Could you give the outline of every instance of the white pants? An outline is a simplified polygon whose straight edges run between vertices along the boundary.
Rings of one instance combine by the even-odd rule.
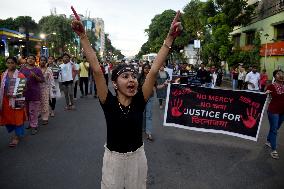
[[[146,189],[147,169],[148,169],[147,165],[147,161],[144,149],[144,145],[143,145],[134,152],[122,153],[111,151],[105,146],[105,151],[103,161],[101,189]]]

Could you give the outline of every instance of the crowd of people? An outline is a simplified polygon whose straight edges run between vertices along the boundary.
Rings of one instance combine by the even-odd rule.
[[[8,146],[15,148],[25,134],[25,129],[29,129],[32,135],[38,134],[39,120],[40,118],[42,125],[47,125],[50,117],[55,117],[56,101],[62,96],[66,97],[64,111],[72,111],[76,109],[75,104],[77,97],[77,89],[79,84],[81,94],[80,98],[85,98],[90,95],[99,100],[105,116],[107,127],[107,137],[103,162],[101,188],[108,188],[121,188],[146,188],[147,168],[147,160],[145,154],[142,133],[144,131],[149,141],[153,141],[152,128],[152,112],[155,93],[158,100],[158,107],[163,110],[167,92],[168,83],[178,83],[193,86],[199,86],[211,88],[220,87],[223,79],[224,71],[214,66],[207,67],[203,64],[196,66],[185,63],[164,65],[174,39],[180,34],[181,25],[178,21],[180,14],[178,12],[172,24],[168,34],[154,62],[140,62],[136,68],[128,62],[117,64],[114,69],[108,60],[102,64],[98,62],[96,54],[90,44],[82,23],[78,20],[73,20],[72,27],[81,39],[81,43],[84,50],[84,57],[78,62],[76,58],[66,53],[56,60],[53,56],[47,57],[40,57],[39,66],[36,65],[36,59],[35,55],[29,55],[24,63],[19,66],[17,58],[11,57],[6,58],[7,70],[2,74],[0,95],[1,125],[6,126],[8,132],[15,132]],[[247,73],[244,67],[240,66],[231,71],[232,83],[232,89],[259,91],[267,92],[272,97],[268,109],[268,117],[270,125],[270,130],[265,144],[271,148],[271,158],[279,159],[276,149],[276,143],[277,132],[284,120],[284,78],[283,71],[277,70],[273,73],[274,79],[273,84],[268,84],[268,77],[264,69],[260,75],[255,67],[248,68]],[[15,95],[8,93],[13,79],[26,79],[25,89],[22,95]],[[111,92],[108,86],[110,79],[116,94]],[[136,172],[138,174],[130,174],[126,171]],[[24,127],[27,120],[28,126]],[[120,168],[127,165],[126,169]]]
[[[74,100],[76,100],[77,90],[77,86],[79,82],[81,94],[81,99],[93,92],[96,99],[96,89],[89,66],[89,64],[84,56],[82,61],[78,64],[77,59],[65,52],[62,56],[56,59],[52,56],[47,57],[41,56],[38,63],[36,61],[36,56],[30,54],[27,58],[19,60],[15,57],[7,57],[6,62],[7,70],[3,73],[1,78],[0,103],[0,124],[7,127],[8,132],[14,132],[14,133],[9,144],[10,147],[16,147],[20,140],[24,135],[26,129],[30,130],[31,135],[37,134],[39,126],[39,119],[42,125],[47,125],[49,118],[55,116],[56,100],[64,94],[66,105],[63,110],[75,110]],[[12,94],[15,87],[17,78],[21,78],[26,81],[24,91],[20,94]],[[26,127],[23,126],[27,120],[28,122]],[[24,100],[21,105],[19,103]]]

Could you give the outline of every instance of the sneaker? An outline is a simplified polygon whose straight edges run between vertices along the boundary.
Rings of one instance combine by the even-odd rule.
[[[270,153],[270,154],[273,159],[279,159],[279,156],[277,151],[275,150]]]
[[[271,146],[270,142],[267,141],[265,144],[267,147],[271,148]]]
[[[151,141],[152,142],[154,140],[151,134],[147,134],[147,140]]]
[[[33,135],[37,134],[38,131],[37,128],[32,128],[31,133],[31,135]]]

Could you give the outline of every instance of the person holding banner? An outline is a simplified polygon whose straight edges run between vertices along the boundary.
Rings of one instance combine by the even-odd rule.
[[[15,134],[12,138],[10,144],[9,142],[9,147],[16,147],[20,140],[20,138],[24,136],[24,123],[26,120],[26,116],[25,107],[23,106],[19,108],[20,107],[15,107],[15,103],[17,99],[16,97],[12,96],[9,95],[10,81],[17,78],[25,78],[25,76],[16,69],[17,61],[18,60],[14,57],[7,57],[6,62],[7,70],[2,74],[1,79],[0,100],[0,125],[2,125],[6,126],[7,130],[9,133],[14,131],[16,133]]]
[[[180,12],[178,11],[172,23],[168,34],[154,61],[142,87],[142,89],[138,90],[137,72],[132,65],[120,64],[113,70],[111,78],[116,94],[114,95],[108,90],[103,73],[100,67],[96,54],[90,44],[83,25],[78,16],[72,22],[72,28],[80,38],[83,49],[89,63],[93,70],[94,77],[96,84],[99,100],[105,115],[107,126],[107,139],[103,161],[101,188],[104,189],[126,188],[137,189],[145,189],[147,176],[147,160],[145,155],[142,134],[142,126],[143,114],[146,103],[152,94],[158,71],[165,61],[174,40],[180,33],[182,29],[181,24],[179,21],[180,16]],[[77,13],[73,10],[75,15]]]
[[[20,69],[20,72],[24,74],[27,79],[27,83],[25,93],[24,91],[24,95],[26,102],[26,106],[28,114],[29,121],[29,125],[26,129],[31,129],[31,134],[33,135],[37,134],[38,130],[38,117],[40,110],[40,94],[41,96],[40,87],[40,83],[44,81],[44,78],[42,72],[35,64],[36,60],[36,56],[34,55],[29,55],[27,61],[28,64]]]
[[[270,94],[271,98],[270,104],[269,104],[267,112],[270,126],[270,129],[267,137],[267,141],[265,144],[270,147],[271,147],[271,154],[270,152],[271,157],[275,159],[279,159],[279,156],[277,151],[276,150],[276,142],[277,132],[281,126],[284,120],[284,72],[280,70],[278,70],[275,74],[275,82],[269,85],[266,92]]]
[[[162,66],[159,71],[158,75],[157,76],[157,82],[156,91],[157,97],[159,101],[159,105],[160,109],[163,109],[163,102],[166,98],[167,92],[167,87],[170,81],[170,77],[167,71],[166,72],[164,66]]]

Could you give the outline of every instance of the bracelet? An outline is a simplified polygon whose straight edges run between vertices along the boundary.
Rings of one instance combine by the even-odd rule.
[[[167,45],[166,42],[167,41],[164,41],[163,46],[164,46],[170,50],[171,50],[171,46]]]
[[[86,34],[85,32],[81,37],[80,35],[80,39],[82,39],[88,36]]]

